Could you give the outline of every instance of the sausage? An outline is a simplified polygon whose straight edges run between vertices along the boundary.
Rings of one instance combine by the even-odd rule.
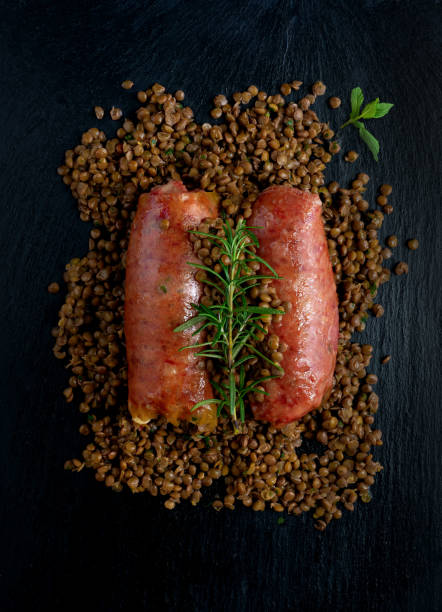
[[[255,232],[260,243],[259,255],[273,267],[282,279],[274,282],[279,298],[290,305],[280,323],[271,323],[269,334],[275,333],[287,346],[281,364],[284,370],[284,376],[266,382],[266,393],[262,404],[252,400],[252,408],[256,419],[268,421],[276,425],[283,425],[299,419],[308,412],[320,406],[323,397],[331,389],[337,351],[339,327],[337,295],[321,213],[321,201],[317,195],[287,186],[274,186],[265,190],[256,201],[250,221],[250,226],[258,226]]]
[[[217,203],[212,195],[201,191],[188,192],[181,182],[172,181],[140,196],[136,215],[132,225],[126,261],[125,298],[125,332],[128,369],[129,409],[135,423],[145,423],[159,415],[164,415],[170,422],[177,424],[179,420],[191,418],[206,429],[212,429],[216,423],[216,409],[213,404],[205,405],[192,412],[193,404],[213,397],[211,386],[202,360],[195,356],[196,349],[179,351],[180,347],[202,341],[202,335],[191,336],[195,329],[189,329],[181,333],[174,333],[173,329],[196,314],[190,303],[198,303],[202,292],[200,283],[195,279],[195,271],[187,262],[196,262],[187,231],[200,223],[204,218],[217,216]]]

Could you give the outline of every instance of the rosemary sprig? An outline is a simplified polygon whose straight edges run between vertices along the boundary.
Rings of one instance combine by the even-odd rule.
[[[220,249],[221,255],[220,260],[221,272],[217,272],[210,267],[197,263],[188,263],[193,267],[204,271],[210,276],[203,282],[217,289],[221,297],[219,302],[209,306],[202,304],[191,304],[197,313],[194,317],[175,328],[174,332],[181,332],[192,327],[196,327],[193,336],[204,330],[212,336],[207,341],[183,347],[179,350],[194,348],[202,349],[195,355],[218,361],[225,374],[225,381],[211,382],[219,397],[196,403],[192,410],[208,403],[218,403],[218,417],[224,409],[232,418],[235,430],[238,430],[238,416],[242,423],[245,418],[245,397],[252,392],[266,393],[259,388],[260,384],[276,376],[269,376],[250,381],[246,380],[245,364],[257,356],[282,372],[282,368],[257,349],[255,345],[258,340],[257,334],[266,330],[261,323],[262,317],[274,314],[284,314],[283,310],[255,306],[250,304],[247,298],[248,291],[265,279],[271,280],[280,278],[272,267],[253,251],[259,247],[258,239],[252,230],[257,228],[247,226],[242,219],[234,231],[227,222],[223,226],[222,236],[192,230],[191,233],[208,240]],[[255,274],[249,265],[256,262],[268,269],[269,274]]]

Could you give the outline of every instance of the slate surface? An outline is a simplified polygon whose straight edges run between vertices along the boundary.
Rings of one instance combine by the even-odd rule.
[[[1,2],[0,45],[0,185],[2,338],[1,477],[1,610],[134,610],[214,612],[283,611],[441,611],[441,382],[441,77],[442,12],[439,2],[360,1],[322,2],[253,1],[61,2]],[[386,316],[370,322],[363,338],[377,346],[372,370],[380,375],[381,408],[376,419],[384,434],[385,445],[376,454],[386,467],[374,487],[374,500],[318,534],[309,517],[290,518],[280,527],[274,513],[257,514],[244,510],[216,513],[203,505],[196,509],[184,503],[171,514],[150,496],[115,495],[96,483],[90,471],[75,475],[63,473],[63,460],[80,453],[79,416],[61,397],[68,373],[51,357],[51,332],[62,297],[47,295],[46,284],[61,277],[66,261],[87,251],[88,229],[78,218],[72,198],[54,172],[66,148],[76,144],[81,131],[93,125],[92,105],[135,107],[134,99],[118,86],[128,76],[140,86],[159,81],[172,90],[183,88],[199,119],[207,114],[211,97],[218,92],[230,93],[253,83],[270,92],[287,80],[325,80],[329,92],[344,97],[343,112],[321,111],[337,126],[343,117],[350,89],[359,84],[370,100],[377,95],[396,104],[390,115],[372,126],[382,143],[381,161],[377,165],[347,129],[341,140],[345,150],[357,145],[362,154],[355,166],[336,161],[328,169],[328,178],[350,179],[355,171],[367,170],[376,186],[386,180],[394,186],[395,214],[387,219],[382,234],[397,233],[401,244],[396,256],[410,262],[410,272],[407,278],[396,278],[380,292]],[[408,252],[403,242],[414,236],[422,242],[418,253]],[[389,366],[379,366],[379,355],[393,354]]]

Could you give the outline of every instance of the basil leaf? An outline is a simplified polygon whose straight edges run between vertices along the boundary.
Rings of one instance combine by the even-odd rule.
[[[378,156],[380,147],[379,142],[365,127],[359,128],[359,134],[361,138],[365,143],[371,152],[375,160],[378,161]]]
[[[364,100],[364,96],[360,87],[357,87],[352,90],[351,95],[351,117],[355,117],[358,116],[361,106]]]
[[[394,105],[390,103],[378,103],[374,117],[375,118],[380,118],[386,115],[391,109]]]
[[[369,119],[370,118],[374,118],[375,116],[377,107],[379,103],[379,98],[376,98],[376,99],[366,105],[360,114],[361,118]]]

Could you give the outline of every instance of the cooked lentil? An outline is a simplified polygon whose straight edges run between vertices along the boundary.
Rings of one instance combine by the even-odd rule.
[[[346,162],[353,163],[358,159],[359,155],[356,151],[352,150],[346,154],[344,158]]]
[[[326,88],[325,84],[320,81],[318,81],[313,84],[312,89],[312,93],[316,96],[320,96],[325,94]]]
[[[396,248],[398,244],[398,239],[396,235],[391,235],[386,239],[386,243],[388,247],[392,248]]]
[[[380,318],[384,313],[384,308],[379,304],[374,304],[372,307],[372,311],[374,315],[376,318]]]
[[[401,261],[396,264],[394,268],[394,271],[396,275],[400,275],[407,274],[408,272],[408,264],[405,262]]]
[[[95,106],[94,109],[94,111],[96,118],[100,120],[103,119],[105,112],[102,106]]]
[[[67,360],[71,376],[64,394],[68,402],[75,400],[88,421],[80,426],[80,434],[90,437],[81,458],[67,461],[64,468],[79,471],[85,466],[95,469],[95,478],[118,493],[125,485],[132,491],[165,496],[164,507],[172,509],[185,498],[195,505],[202,499],[202,491],[220,478],[225,478],[225,496],[212,502],[215,509],[233,509],[238,502],[259,512],[267,507],[297,515],[311,510],[319,531],[343,515],[341,509],[352,511],[358,498],[367,503],[375,474],[383,468],[373,459],[372,448],[382,445],[381,432],[374,428],[374,416],[378,409],[378,396],[371,390],[378,378],[368,372],[373,347],[350,341],[354,331],[363,332],[370,310],[378,317],[383,307],[373,303],[379,286],[390,279],[390,272],[381,264],[392,253],[380,245],[378,235],[384,216],[380,210],[371,210],[363,195],[369,176],[361,172],[348,190],[334,181],[325,186],[323,171],[331,160],[333,131],[310,109],[316,96],[325,93],[325,86],[317,81],[309,94],[297,102],[286,102],[280,94],[271,96],[252,85],[244,92],[237,92],[230,102],[225,95],[216,96],[211,114],[222,122],[198,125],[190,108],[182,106],[183,91],[171,96],[159,83],[136,95],[142,105],[131,120],[126,118],[113,139],[94,127],[83,134],[80,144],[65,153],[65,163],[57,170],[77,201],[81,220],[93,222],[86,256],[69,261],[64,276],[68,291],[54,332],[54,355]],[[333,388],[319,409],[281,430],[249,418],[235,436],[228,421],[221,417],[217,429],[207,436],[190,422],[173,426],[161,418],[142,427],[133,423],[127,409],[127,369],[124,342],[124,268],[128,237],[139,194],[171,178],[180,179],[190,188],[198,187],[219,193],[222,207],[232,227],[242,218],[249,218],[259,191],[272,184],[287,184],[318,193],[322,200],[326,235],[339,298],[340,336]],[[262,350],[280,360],[286,347],[276,335],[264,336],[272,315],[263,320]],[[264,282],[249,293],[259,304],[281,305],[272,283]],[[192,235],[194,250],[207,265],[219,266],[220,253]],[[265,364],[258,361],[251,366],[260,377],[270,373]],[[282,95],[303,85],[299,80],[281,86]],[[223,376],[209,359],[205,365],[214,378]],[[221,218],[206,222],[204,231],[220,228]],[[203,299],[208,303],[217,298],[206,284]],[[301,449],[304,439],[314,446],[314,453]],[[121,118],[122,110],[113,108],[111,118]],[[203,283],[206,275],[198,273],[197,278]],[[256,98],[249,108],[241,107]]]
[[[329,98],[328,103],[331,109],[336,109],[340,107],[342,102],[340,98],[335,96],[333,96]]]
[[[122,88],[123,88],[127,90],[131,89],[134,85],[134,82],[130,80],[124,80],[121,84]]]
[[[389,196],[392,192],[392,186],[388,184],[382,184],[379,189],[381,194],[385,196]]]
[[[417,250],[419,246],[419,241],[416,239],[411,239],[407,241],[407,243],[408,249],[413,250]]]
[[[48,285],[48,292],[52,294],[56,294],[59,292],[60,288],[59,284],[57,282],[53,282]]]
[[[120,108],[112,107],[110,111],[110,115],[113,121],[114,120],[118,120],[122,117],[123,113],[121,109]]]
[[[383,357],[381,361],[381,365],[382,363],[383,365],[388,363],[391,359],[391,355],[387,355]]]

